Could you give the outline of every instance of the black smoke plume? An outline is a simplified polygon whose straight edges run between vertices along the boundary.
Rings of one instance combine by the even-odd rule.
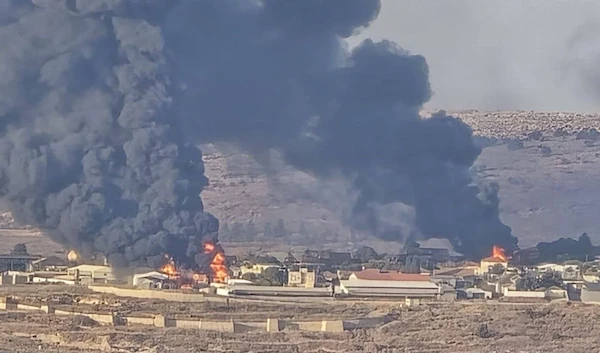
[[[176,72],[183,88],[177,107],[190,137],[204,141],[230,141],[256,153],[273,148],[282,151],[288,162],[298,168],[324,178],[342,172],[359,192],[349,223],[385,238],[397,239],[415,236],[449,238],[458,249],[470,257],[488,256],[494,243],[509,249],[516,247],[516,239],[500,220],[496,185],[476,186],[468,170],[481,152],[473,141],[471,129],[459,120],[440,113],[429,119],[420,119],[419,110],[431,97],[427,64],[423,57],[411,54],[389,41],[376,43],[368,40],[349,52],[342,40],[377,18],[381,5],[379,0],[286,1],[282,0],[266,0],[254,2],[226,1],[187,1],[171,13],[176,20],[168,28],[168,43],[174,54]],[[396,227],[385,227],[382,221],[380,207],[398,205],[404,210],[407,206],[414,209],[414,231],[408,233]],[[408,212],[402,212],[397,217],[405,217]]]
[[[359,192],[350,223],[382,237],[398,239],[414,235],[381,225],[377,209],[397,204],[414,209],[415,232],[426,237],[446,237],[460,250],[473,257],[487,255],[493,243],[511,249],[517,241],[498,217],[497,188],[475,186],[468,170],[481,151],[473,143],[471,130],[463,123],[442,113],[422,121],[417,112],[431,96],[426,59],[406,52],[393,43],[366,41],[350,52],[342,41],[376,18],[382,6],[378,0],[213,0],[35,0],[4,2],[0,19],[0,36],[4,45],[0,55],[2,97],[0,101],[0,193],[20,221],[46,228],[55,240],[85,254],[104,253],[113,265],[158,264],[168,252],[178,261],[189,262],[201,249],[201,240],[217,237],[218,221],[204,210],[199,194],[206,183],[200,151],[186,142],[229,141],[257,154],[272,149],[280,150],[290,164],[323,178],[342,172]]]
[[[166,252],[185,262],[193,258],[198,243],[216,234],[218,227],[217,219],[204,211],[199,194],[207,183],[200,151],[192,145],[183,144],[177,119],[172,112],[170,66],[165,54],[162,27],[167,1],[40,0],[28,1],[3,1],[0,37],[4,47],[0,54],[1,89],[0,108],[0,193],[10,206],[16,218],[25,223],[34,224],[48,230],[54,240],[87,256],[102,253],[113,266],[136,265],[160,266]]]

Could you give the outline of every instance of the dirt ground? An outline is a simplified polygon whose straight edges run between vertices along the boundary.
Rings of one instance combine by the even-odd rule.
[[[74,291],[72,286],[41,286],[3,287],[0,295],[14,295],[27,302],[58,300],[79,302],[79,307],[95,311],[115,311],[140,315],[151,315],[161,312],[176,316],[209,318],[213,320],[225,319],[262,321],[266,317],[291,318],[295,320],[317,320],[328,317],[356,318],[372,315],[390,314],[395,320],[378,328],[339,333],[305,332],[287,330],[277,333],[256,332],[236,333],[225,333],[169,328],[156,328],[144,326],[112,327],[102,326],[87,317],[69,317],[23,312],[0,312],[0,352],[136,352],[140,353],[227,352],[317,353],[326,352],[381,352],[516,353],[556,353],[600,352],[600,307],[562,303],[558,304],[530,304],[468,303],[402,308],[394,302],[354,301],[320,301],[296,303],[243,300],[230,299],[229,307],[221,299],[203,303],[186,304],[136,299],[115,298],[92,294],[84,290]]]

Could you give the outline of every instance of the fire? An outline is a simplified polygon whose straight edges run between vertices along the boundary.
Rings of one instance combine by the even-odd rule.
[[[192,272],[192,270],[183,268],[178,268],[173,258],[165,254],[166,264],[160,268],[161,272],[169,276],[170,279],[176,280],[180,283],[185,282],[180,285],[189,285],[188,281],[197,284],[203,282],[205,283],[210,281],[218,283],[225,283],[229,275],[226,263],[226,258],[222,248],[214,243],[208,242],[203,244],[204,253],[208,255],[208,258],[212,258],[210,265],[209,265],[211,273],[202,273]]]
[[[215,252],[215,254],[211,262],[210,267],[212,272],[212,276],[213,282],[220,283],[226,283],[228,276],[228,269],[226,265],[226,258],[223,251],[220,247],[218,248],[212,242],[208,242],[204,244],[204,253],[209,254]]]
[[[505,262],[507,262],[507,257],[504,249],[498,246],[494,245],[492,251],[492,257],[500,259]]]
[[[67,260],[70,262],[76,262],[78,261],[78,257],[77,253],[73,250],[72,250],[67,253]]]
[[[212,243],[208,242],[204,244],[204,252],[207,253],[213,252],[215,249],[215,245]]]
[[[160,270],[162,272],[166,274],[171,278],[175,278],[179,277],[179,273],[176,268],[173,258],[167,256],[165,257],[169,260],[168,261]]]

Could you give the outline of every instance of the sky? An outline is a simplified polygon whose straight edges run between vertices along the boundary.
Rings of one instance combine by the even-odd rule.
[[[528,110],[591,112],[600,109],[600,1],[594,0],[561,1],[557,0],[422,0],[382,0],[383,5],[378,19],[367,29],[348,40],[352,47],[365,38],[392,40],[411,52],[425,56],[430,68],[430,79],[434,92],[433,98],[425,107],[435,109]]]

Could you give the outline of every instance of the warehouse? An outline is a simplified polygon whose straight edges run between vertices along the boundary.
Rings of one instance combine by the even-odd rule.
[[[336,295],[347,296],[370,297],[390,297],[402,299],[419,299],[428,301],[441,300],[439,299],[452,300],[456,297],[453,289],[445,286],[435,284],[428,275],[418,274],[408,274],[397,272],[385,271],[381,271],[374,269],[370,269],[352,273],[347,280],[341,280],[338,288],[336,288]]]
[[[37,260],[41,259],[41,256],[36,256],[24,254],[2,254],[0,257],[0,272],[9,271],[18,271],[31,272],[33,269],[33,262]]]
[[[111,267],[107,266],[92,265],[82,264],[68,269],[67,275],[75,279],[75,281],[86,284],[93,283],[107,283],[116,279],[114,275]]]

